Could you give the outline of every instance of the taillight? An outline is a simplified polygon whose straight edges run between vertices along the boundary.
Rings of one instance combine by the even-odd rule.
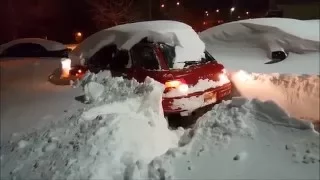
[[[165,93],[173,89],[177,89],[182,93],[187,93],[189,88],[185,80],[183,79],[179,79],[175,80],[171,80],[166,82],[165,85]]]

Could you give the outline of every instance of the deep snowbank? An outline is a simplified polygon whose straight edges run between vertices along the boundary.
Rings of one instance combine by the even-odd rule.
[[[283,49],[288,52],[300,53],[315,52],[319,52],[320,45],[319,38],[319,24],[320,23],[281,18],[260,18],[256,19],[243,20],[229,23],[208,29],[200,34],[200,38],[207,44],[222,44],[228,45],[228,47],[245,47],[256,47],[264,49],[269,54],[267,54],[270,58],[270,52]]]
[[[241,96],[249,98],[257,98],[263,101],[272,100],[285,110],[292,116],[301,119],[306,119],[314,121],[319,121],[320,107],[320,88],[319,84],[320,80],[319,75],[311,75],[277,74],[247,74],[241,73],[234,73],[232,76],[232,80]],[[248,76],[247,78],[243,79],[243,75],[244,76]]]
[[[85,90],[86,100],[91,103],[84,109],[75,114],[65,121],[50,125],[49,127],[32,133],[14,137],[10,143],[1,148],[1,178],[5,178],[14,177],[18,179],[63,179],[67,178],[76,179],[117,179],[146,178],[150,176],[147,165],[152,159],[165,153],[168,149],[173,148],[178,146],[179,134],[169,130],[168,125],[162,113],[161,104],[163,88],[160,84],[148,78],[144,83],[140,84],[135,81],[131,81],[120,78],[111,78],[110,73],[104,72],[97,75],[88,73],[81,85]],[[101,92],[99,97],[92,97],[97,91]]]
[[[223,102],[199,119],[195,129],[190,131],[188,135],[193,137],[189,144],[185,146],[186,151],[172,158],[165,158],[168,165],[175,167],[174,173],[170,175],[175,179],[275,179],[319,179],[319,135],[310,128],[311,124],[290,117],[274,103],[270,101],[264,102],[255,99],[251,100],[246,100],[242,98],[236,98],[231,101]]]

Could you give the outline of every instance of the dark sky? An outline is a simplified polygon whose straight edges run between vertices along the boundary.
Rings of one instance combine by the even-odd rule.
[[[10,40],[14,37],[16,38],[23,37],[34,37],[47,36],[51,39],[66,42],[72,41],[74,32],[80,31],[87,35],[97,31],[93,22],[91,21],[90,10],[85,0],[0,0],[0,14],[2,18],[1,20],[0,37],[0,43]],[[237,10],[247,11],[258,11],[265,10],[267,6],[267,0],[190,0],[180,0],[182,6],[188,10],[196,14],[200,12],[204,12],[206,10],[213,11],[218,8],[227,11],[232,5],[234,1],[236,2]],[[157,6],[162,2],[170,2],[174,4],[177,0],[152,0],[154,5]],[[40,8],[46,5],[40,12],[32,13],[37,11],[31,9],[37,6],[39,10]],[[141,2],[141,7],[145,7],[147,0],[135,0]],[[9,1],[11,2],[11,6],[9,6]],[[14,31],[16,35],[12,35]],[[39,19],[35,19],[36,16]]]

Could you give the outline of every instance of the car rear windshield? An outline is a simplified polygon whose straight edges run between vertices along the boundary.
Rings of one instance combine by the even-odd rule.
[[[160,45],[159,45],[162,52],[164,56],[164,59],[170,69],[174,68],[173,67],[176,54],[175,53],[175,48],[176,47],[161,43]],[[185,63],[185,67],[189,65],[196,64],[200,64],[208,62],[214,62],[216,61],[206,50],[204,53],[204,57],[199,61],[187,61],[183,63]]]

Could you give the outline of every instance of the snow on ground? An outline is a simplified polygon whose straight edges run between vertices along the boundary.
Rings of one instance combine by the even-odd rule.
[[[82,110],[72,116],[66,121],[61,121],[41,130],[15,138],[9,145],[2,148],[1,174],[2,178],[14,177],[18,179],[22,179],[27,177],[31,179],[63,179],[67,178],[76,179],[131,179],[146,178],[156,173],[149,172],[148,164],[156,157],[166,153],[168,149],[177,147],[180,135],[179,131],[169,131],[167,122],[163,115],[161,103],[164,86],[149,78],[146,79],[144,83],[140,84],[135,81],[131,81],[120,78],[111,78],[110,74],[106,73],[102,73],[98,75],[89,74],[82,83],[82,87],[86,89],[85,94],[87,100],[92,103]],[[96,94],[102,88],[104,89],[99,98],[92,99],[92,94]]]
[[[1,86],[0,92],[1,98],[1,143],[8,140],[11,133],[16,132],[26,131],[32,128],[40,127],[50,121],[54,121],[65,118],[63,117],[71,114],[75,108],[80,108],[82,104],[75,100],[75,96],[80,95],[81,90],[71,88],[68,86],[56,86],[48,82],[48,77],[54,70],[60,66],[60,59],[48,58],[30,58],[8,59],[10,58],[0,60]]]
[[[0,46],[0,54],[6,49],[14,45],[22,43],[31,43],[38,44],[42,46],[46,49],[50,51],[55,51],[62,50],[66,49],[66,46],[64,44],[54,41],[44,39],[36,38],[23,38],[21,39],[17,39],[9,42]]]
[[[107,29],[98,32],[94,34],[87,38],[74,49],[71,53],[70,57],[73,61],[73,63],[80,63],[81,58],[87,59],[94,55],[98,50],[107,45],[113,44],[117,45],[117,49],[124,49],[129,50],[136,44],[145,38],[153,42],[159,42],[166,43],[170,45],[175,46],[175,51],[176,55],[175,59],[174,68],[181,68],[185,65],[178,62],[192,61],[196,61],[200,60],[204,53],[205,45],[200,39],[197,33],[188,25],[180,22],[159,20],[160,21],[152,21],[140,22],[128,24],[120,25]]]
[[[257,100],[249,101],[241,98],[232,100],[232,102],[225,102],[219,105],[199,119],[195,129],[192,131],[193,137],[190,143],[186,145],[187,151],[177,154],[175,158],[168,158],[164,163],[168,164],[174,168],[173,177],[176,179],[319,179],[319,135],[313,131],[307,123],[289,117],[274,103],[270,101],[264,102]]]

